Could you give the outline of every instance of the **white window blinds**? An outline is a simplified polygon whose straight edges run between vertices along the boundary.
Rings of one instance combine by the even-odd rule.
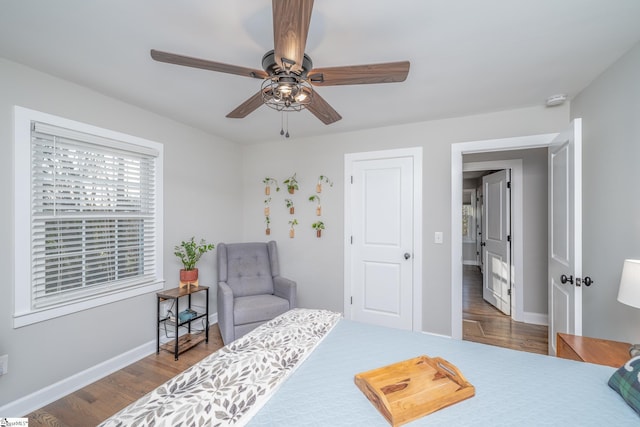
[[[156,247],[156,158],[158,154],[154,149],[33,121],[31,132],[31,309],[38,309],[90,298],[148,284],[155,279]]]

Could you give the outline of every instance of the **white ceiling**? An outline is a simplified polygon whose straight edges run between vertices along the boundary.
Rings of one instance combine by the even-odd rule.
[[[317,67],[351,65],[406,60],[411,62],[409,77],[402,83],[317,88],[319,93],[343,116],[342,120],[327,127],[307,111],[289,114],[289,129],[293,138],[480,113],[543,104],[548,96],[564,92],[571,98],[640,40],[640,0],[315,0],[306,51]],[[229,119],[224,116],[259,90],[260,80],[155,62],[148,55],[152,48],[226,63],[260,69],[262,55],[273,47],[271,0],[0,0],[0,56],[87,87],[239,143],[252,143],[279,138],[281,114],[263,106],[244,119]]]

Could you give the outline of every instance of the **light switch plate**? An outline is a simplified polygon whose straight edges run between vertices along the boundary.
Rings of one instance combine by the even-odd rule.
[[[434,243],[438,244],[442,244],[443,242],[443,232],[435,232],[434,237]]]

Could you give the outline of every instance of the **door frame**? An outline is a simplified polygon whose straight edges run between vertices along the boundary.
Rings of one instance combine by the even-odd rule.
[[[476,141],[451,144],[451,234],[452,238],[451,251],[451,337],[457,339],[462,339],[463,318],[462,307],[462,221],[463,154],[517,150],[524,149],[549,147],[551,143],[558,133],[546,134]]]
[[[344,274],[344,316],[347,320],[352,318],[351,301],[352,292],[351,275],[351,252],[352,248],[351,241],[353,226],[351,218],[351,207],[352,201],[350,188],[353,168],[352,163],[356,161],[369,160],[380,160],[389,158],[408,157],[412,158],[413,164],[413,233],[414,237],[413,246],[413,266],[412,275],[413,279],[412,294],[412,331],[422,331],[422,286],[423,240],[422,225],[423,221],[422,214],[422,176],[423,150],[421,146],[411,148],[352,153],[346,153],[344,159],[344,181],[343,185],[344,193]]]
[[[524,282],[523,268],[524,268],[523,241],[523,217],[524,211],[523,198],[523,166],[522,159],[514,159],[463,163],[463,172],[487,170],[496,170],[511,169],[511,184],[512,188],[510,202],[511,200],[510,214],[511,212],[511,230],[512,240],[511,249],[512,253],[511,262],[513,269],[510,286],[514,288],[514,283],[521,284]],[[511,317],[516,321],[524,321],[524,312],[523,303],[524,295],[523,286],[519,285],[515,287],[515,292],[511,302]]]

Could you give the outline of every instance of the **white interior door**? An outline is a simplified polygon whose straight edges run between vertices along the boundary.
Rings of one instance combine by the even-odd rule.
[[[558,332],[582,335],[582,289],[581,285],[582,269],[582,241],[581,234],[582,222],[581,205],[581,119],[575,119],[568,130],[558,135],[549,148],[549,317],[549,354],[556,355],[556,337]]]
[[[351,204],[351,224],[352,228],[350,269],[351,305],[351,319],[379,325],[411,330],[413,317],[413,269],[414,257],[413,202],[414,192],[413,160],[410,156],[372,160],[356,161],[352,163]]]
[[[483,298],[506,315],[511,315],[511,261],[510,238],[510,192],[508,186],[510,175],[508,170],[502,170],[483,177],[483,204],[484,208],[483,221],[484,225],[483,230],[484,254],[483,285]]]
[[[477,261],[481,272],[483,272],[484,254],[484,247],[482,244],[483,234],[482,236],[483,212],[483,198],[482,191],[481,187],[477,189],[476,202],[476,247]]]

